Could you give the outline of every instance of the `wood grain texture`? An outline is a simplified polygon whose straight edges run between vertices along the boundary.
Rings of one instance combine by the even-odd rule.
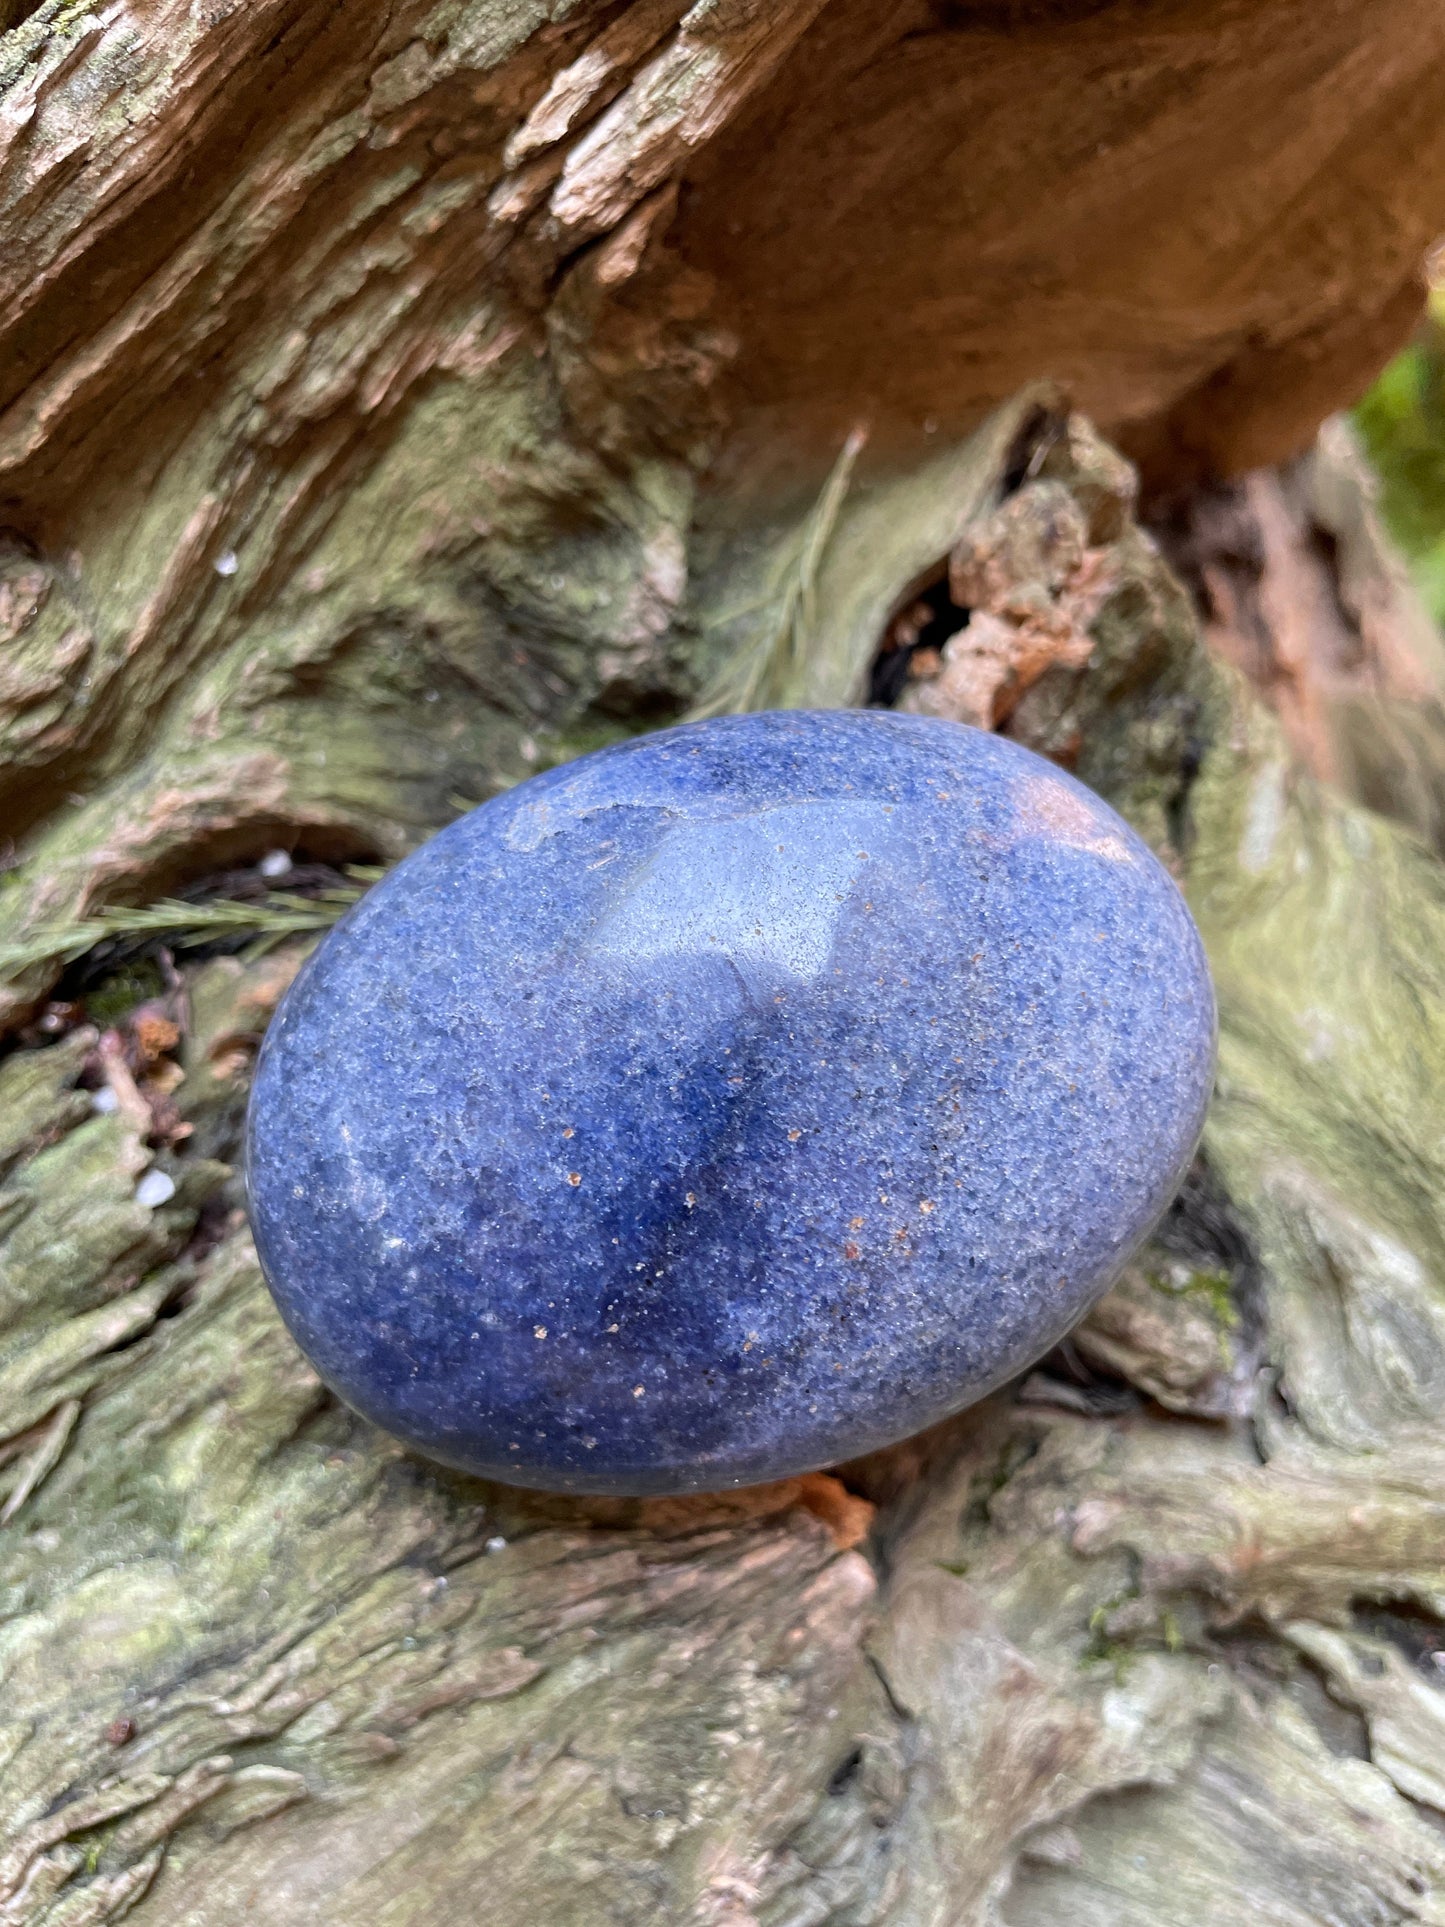
[[[0,1924],[201,1927],[699,1922],[708,1927],[1233,1927],[1440,1922],[1445,1574],[1442,876],[1433,772],[1444,766],[1437,655],[1337,439],[1278,469],[1387,350],[1441,202],[1440,21],[1432,8],[1269,3],[604,5],[535,0],[106,6],[47,0],[0,34],[0,1022]],[[355,856],[389,861],[469,804],[557,758],[692,707],[857,700],[889,620],[965,547],[1000,619],[1028,607],[1070,642],[993,716],[1108,795],[1176,868],[1204,929],[1220,987],[1223,1071],[1201,1166],[1159,1233],[1091,1323],[1019,1386],[935,1433],[854,1467],[712,1501],[576,1504],[486,1488],[413,1459],[329,1400],[275,1317],[248,1244],[234,1165],[255,1044],[308,939],[150,963],[151,981],[62,978],[80,921],[217,879],[242,896],[277,845],[309,876]],[[1060,376],[1166,480],[1215,466],[1253,541],[1241,565],[1197,491],[1160,533],[1188,588],[1137,520],[1125,466],[1042,378]],[[1032,568],[1061,495],[1107,566],[1066,609]]]

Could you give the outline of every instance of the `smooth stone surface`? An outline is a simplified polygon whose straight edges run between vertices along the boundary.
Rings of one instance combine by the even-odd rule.
[[[724,1488],[832,1463],[907,1435],[982,1396],[1053,1344],[1108,1285],[1173,1196],[1197,1141],[1212,1080],[1215,1014],[1203,949],[1176,885],[1125,823],[1068,775],[1006,740],[946,722],[879,711],[734,716],[643,737],[536,778],[451,825],[382,881],[324,942],[284,1001],[261,1052],[250,1117],[249,1180],[257,1244],[282,1315],[325,1379],[351,1405],[436,1459],[513,1482],[564,1490],[640,1493]]]

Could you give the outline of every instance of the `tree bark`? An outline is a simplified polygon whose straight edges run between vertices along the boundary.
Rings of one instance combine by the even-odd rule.
[[[1445,1068],[1445,725],[1439,643],[1375,520],[1367,477],[1341,424],[1313,433],[1411,325],[1415,268],[1445,195],[1445,20],[1406,4],[924,5],[852,0],[400,5],[95,8],[46,1],[0,35],[0,631],[0,799],[8,851],[0,908],[0,1924],[199,1927],[694,1921],[732,1927],[1168,1927],[1445,1922],[1445,1155],[1437,1095]],[[1066,763],[1129,815],[1180,876],[1207,938],[1221,999],[1221,1077],[1200,1164],[1159,1234],[1088,1323],[1022,1383],[922,1439],[836,1472],[693,1502],[575,1502],[483,1486],[413,1458],[329,1399],[280,1326],[254,1265],[235,1168],[250,1060],[276,999],[338,900],[462,808],[579,749],[687,712],[859,701],[886,684],[891,698],[999,728]],[[1140,526],[1133,471],[1058,388],[1053,376],[1145,465],[1154,532]]]

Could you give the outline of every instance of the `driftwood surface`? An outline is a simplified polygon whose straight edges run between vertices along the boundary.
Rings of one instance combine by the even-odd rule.
[[[0,1924],[189,1927],[695,1922],[722,1927],[1368,1927],[1445,1922],[1445,718],[1439,642],[1377,526],[1368,480],[1336,407],[1411,325],[1415,267],[1445,198],[1445,16],[1412,0],[891,6],[880,0],[663,1],[47,4],[0,18],[0,829]],[[576,1503],[482,1486],[413,1458],[331,1400],[284,1334],[255,1269],[235,1167],[250,1061],[275,1000],[338,902],[454,813],[564,756],[692,710],[864,700],[886,643],[907,672],[892,698],[1000,728],[1065,762],[1127,813],[1181,877],[1208,941],[1221,999],[1221,1077],[1200,1163],[1159,1234],[1085,1326],[1022,1383],[933,1434],[853,1467],[706,1501]],[[1144,533],[1130,469],[1088,417],[1142,461],[1158,510]],[[932,647],[920,603],[968,627]]]

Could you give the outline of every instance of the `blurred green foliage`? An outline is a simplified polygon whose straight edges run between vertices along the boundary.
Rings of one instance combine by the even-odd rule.
[[[1380,507],[1388,527],[1408,559],[1436,621],[1445,622],[1445,288],[1432,293],[1428,313],[1411,345],[1390,364],[1355,410],[1356,422],[1381,483]]]

